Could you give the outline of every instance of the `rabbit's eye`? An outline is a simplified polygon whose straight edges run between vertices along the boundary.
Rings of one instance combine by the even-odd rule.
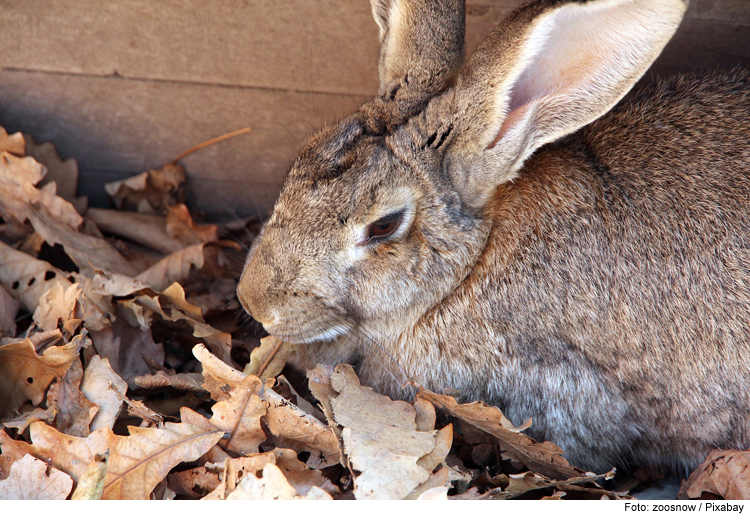
[[[403,217],[403,211],[399,211],[389,214],[368,225],[367,228],[365,243],[375,239],[380,239],[385,238],[393,234],[399,226]]]

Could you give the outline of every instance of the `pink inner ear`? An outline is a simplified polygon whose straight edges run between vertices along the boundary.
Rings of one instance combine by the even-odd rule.
[[[526,103],[521,106],[511,110],[503,122],[500,129],[493,140],[484,150],[488,150],[494,147],[498,142],[519,120],[529,109],[531,103]]]

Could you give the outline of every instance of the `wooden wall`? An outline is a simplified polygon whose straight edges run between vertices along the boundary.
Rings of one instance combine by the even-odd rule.
[[[375,93],[377,86],[378,31],[371,18],[369,0],[135,0],[0,0],[0,124],[10,131],[30,132],[38,141],[53,141],[64,157],[76,157],[81,169],[79,191],[90,195],[94,204],[106,204],[103,183],[159,166],[198,142],[250,125],[254,131],[201,151],[185,159],[190,202],[213,217],[251,214],[270,209],[293,155],[317,127],[349,112]],[[687,19],[654,68],[657,74],[750,65],[750,0],[692,0]],[[516,0],[467,0],[467,44],[470,51],[520,1]]]

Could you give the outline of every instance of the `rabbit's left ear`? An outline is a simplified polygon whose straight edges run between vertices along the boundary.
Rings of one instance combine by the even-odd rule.
[[[482,207],[500,183],[512,179],[527,158],[540,147],[575,131],[606,113],[628,92],[656,58],[677,29],[687,7],[687,0],[543,0],[520,8],[494,30],[483,44],[473,55],[459,76],[454,89],[434,100],[426,111],[429,124],[428,136],[446,144],[446,162],[467,203],[474,207]]]
[[[465,23],[465,0],[371,0],[372,13],[380,30],[381,46],[379,64],[380,87],[378,96],[397,99],[420,99],[424,101],[441,90],[458,69],[463,60]]]

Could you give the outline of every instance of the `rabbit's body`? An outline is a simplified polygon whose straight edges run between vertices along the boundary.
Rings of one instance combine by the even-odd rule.
[[[357,362],[362,382],[401,397],[407,377],[436,390],[455,388],[465,400],[481,399],[500,406],[514,422],[533,418],[532,435],[558,443],[571,461],[588,469],[608,469],[619,461],[685,468],[697,464],[710,448],[750,446],[750,115],[750,81],[746,71],[696,80],[676,79],[641,91],[606,115],[571,135],[569,121],[585,125],[603,113],[573,99],[591,87],[569,89],[557,80],[525,84],[530,65],[482,85],[477,80],[558,36],[545,25],[551,20],[577,21],[590,6],[549,0],[521,10],[494,34],[510,39],[500,47],[493,35],[457,79],[456,86],[422,104],[385,95],[315,138],[295,162],[271,218],[251,252],[238,292],[245,308],[273,334],[301,345],[297,363],[304,368],[320,362]],[[634,68],[643,72],[676,26],[685,7],[680,0],[659,0],[658,17],[650,13],[651,0],[602,0],[591,11],[610,35],[626,31],[611,20],[630,16],[658,42]],[[627,73],[627,80],[602,81],[605,112],[641,76]],[[509,98],[484,104],[504,82],[507,75],[514,79]],[[420,78],[398,88],[412,94]],[[548,78],[556,66],[548,61],[542,70]],[[563,78],[576,68],[563,64],[559,73]],[[556,105],[559,116],[551,120],[547,105]],[[610,53],[625,53],[619,41]],[[570,42],[564,34],[554,50]],[[672,30],[659,26],[672,17]]]
[[[604,471],[613,458],[684,467],[696,466],[713,446],[750,446],[750,130],[750,98],[744,98],[744,108],[731,104],[733,92],[750,88],[747,72],[702,81],[678,79],[645,90],[581,132],[545,148],[528,161],[519,178],[499,188],[487,244],[469,276],[447,298],[396,339],[381,339],[380,343],[409,374],[435,390],[453,386],[464,398],[496,402],[516,424],[533,416],[533,436],[555,440],[571,459]],[[398,395],[393,364],[378,347],[365,345],[360,368],[363,382]],[[716,146],[728,140],[738,149],[734,157],[717,152]],[[683,157],[696,160],[677,171],[669,164]],[[728,127],[720,131],[710,125],[719,117]]]

